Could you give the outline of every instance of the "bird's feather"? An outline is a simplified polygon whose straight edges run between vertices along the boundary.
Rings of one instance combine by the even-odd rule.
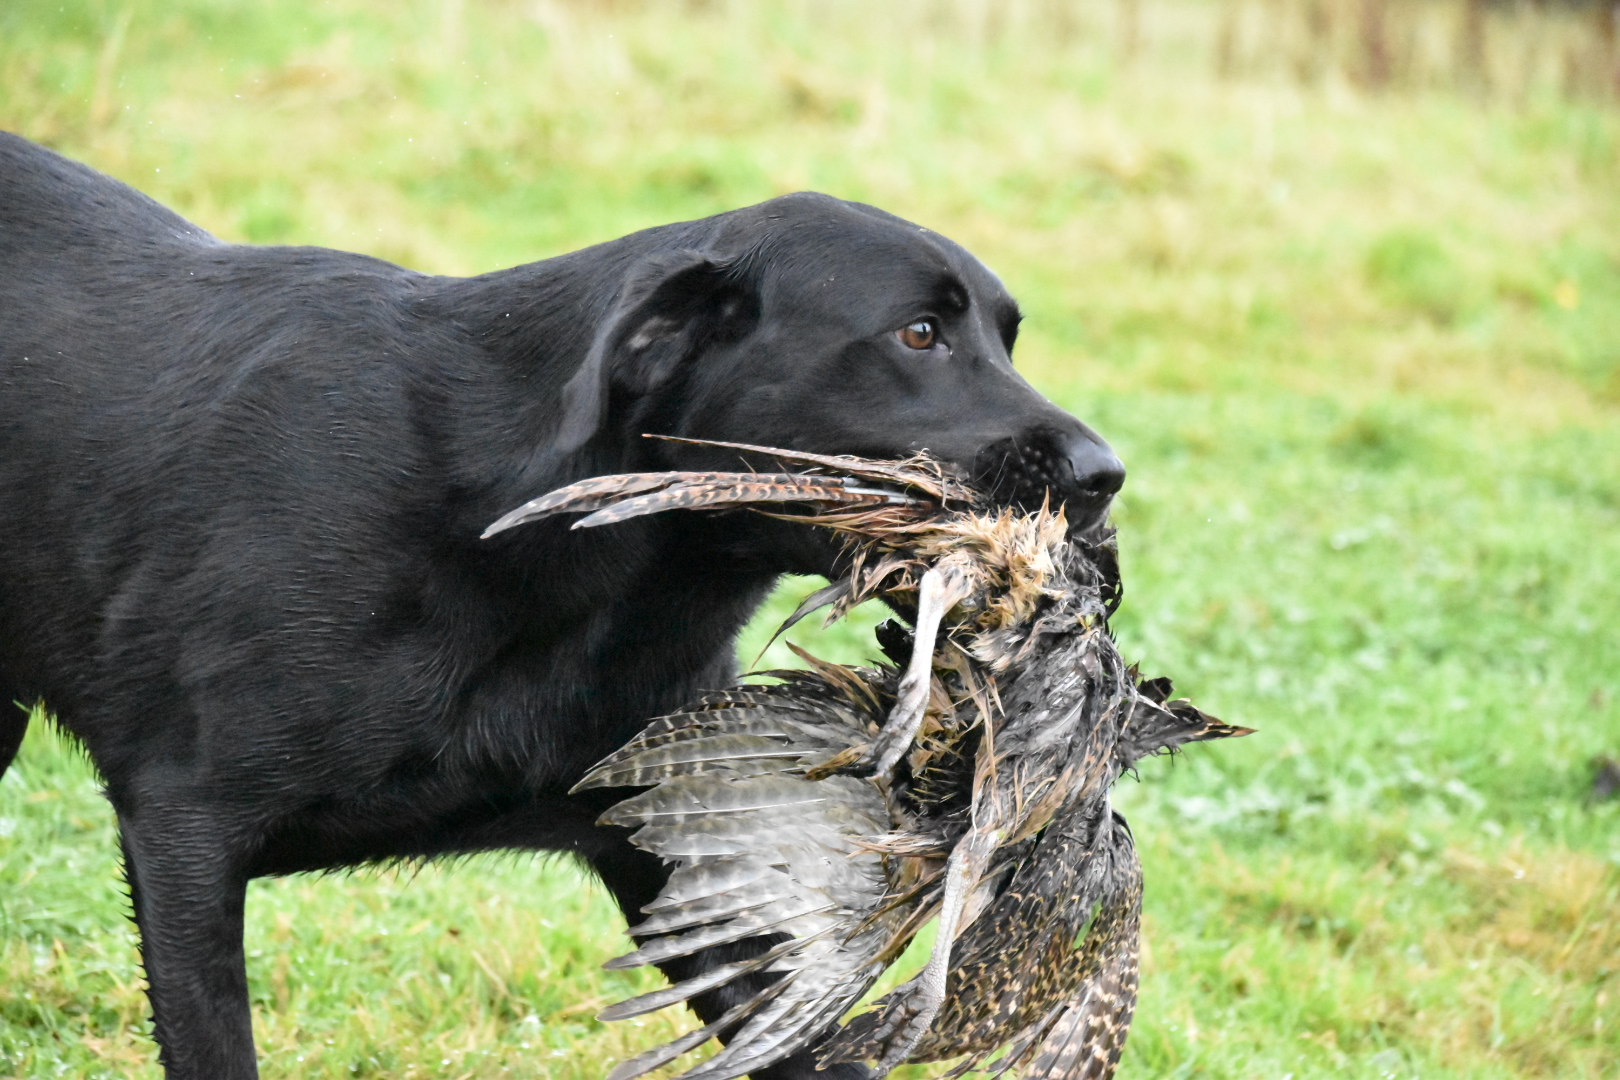
[[[678,483],[619,500],[575,522],[571,528],[578,529],[614,524],[637,517],[669,510],[732,507],[758,503],[804,502],[840,506],[865,506],[883,503],[908,503],[916,500],[902,493],[863,487],[833,479],[794,477],[790,474],[762,477],[740,474],[732,481],[705,475],[694,481]]]
[[[639,473],[594,477],[557,489],[512,510],[488,526],[482,535],[485,539],[515,526],[563,512],[592,510],[609,505],[624,497],[666,487],[676,482],[682,474],[662,473]]]
[[[735,450],[768,457],[777,461],[820,469],[835,475],[844,475],[875,481],[888,481],[917,488],[943,501],[952,500],[970,506],[976,499],[975,492],[960,478],[959,471],[939,460],[921,455],[901,461],[883,461],[847,455],[829,455],[743,443],[657,436],[671,442]]]
[[[1141,868],[1128,827],[1116,814],[1117,827],[1109,835],[1107,856],[1116,862],[1111,889],[1089,926],[1078,956],[1086,976],[1070,999],[1054,1007],[1048,1019],[1021,1035],[997,1064],[997,1075],[1017,1067],[1023,1080],[1105,1080],[1113,1075],[1121,1055],[1136,1004],[1142,884]]]

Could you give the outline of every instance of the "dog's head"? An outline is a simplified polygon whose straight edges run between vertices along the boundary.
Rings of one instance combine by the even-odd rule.
[[[566,453],[606,437],[621,447],[643,432],[894,459],[925,450],[964,469],[1003,502],[1033,508],[1045,498],[1064,505],[1075,530],[1099,524],[1126,474],[1118,458],[1096,432],[1040,395],[1013,368],[1010,357],[1021,316],[999,279],[960,245],[868,206],[816,195],[793,195],[699,222],[642,235],[650,249],[625,281],[616,309],[597,333],[589,356],[568,384],[558,448]],[[736,456],[644,441],[637,467],[736,467]]]

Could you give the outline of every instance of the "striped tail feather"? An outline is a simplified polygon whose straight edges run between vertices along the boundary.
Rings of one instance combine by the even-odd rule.
[[[802,473],[676,472],[609,475],[585,479],[555,490],[514,509],[491,524],[483,534],[484,539],[521,524],[565,513],[587,513],[572,529],[595,527],[674,509],[722,508],[762,503],[808,503],[823,507],[867,507],[877,505],[920,507],[935,505],[933,501],[896,487],[875,486],[856,478]]]
[[[625,498],[594,512],[574,523],[573,529],[596,527],[674,509],[720,508],[762,503],[810,503],[823,506],[922,505],[923,501],[902,492],[878,489],[835,478],[826,478],[797,474],[720,474],[716,477],[675,483],[661,489]]]
[[[925,455],[894,461],[863,458],[850,455],[828,455],[743,443],[664,436],[646,436],[676,443],[736,450],[770,457],[780,462],[827,470],[834,475],[857,477],[869,480],[901,484],[921,490],[940,502],[957,501],[966,504],[975,501],[971,489],[953,466]]]

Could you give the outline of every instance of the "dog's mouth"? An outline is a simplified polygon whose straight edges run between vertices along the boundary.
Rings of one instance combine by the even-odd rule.
[[[1100,471],[1077,478],[1071,458],[1062,453],[1053,439],[1037,438],[1026,440],[1004,439],[979,451],[972,469],[973,482],[994,504],[1012,507],[1027,512],[1036,512],[1044,505],[1065,510],[1071,536],[1082,538],[1095,537],[1105,526],[1110,505],[1124,477],[1121,469]]]

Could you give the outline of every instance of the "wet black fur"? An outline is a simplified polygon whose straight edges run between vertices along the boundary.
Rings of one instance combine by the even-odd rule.
[[[1018,313],[998,280],[956,244],[873,208],[808,194],[643,232],[560,257],[469,279],[433,277],[339,250],[226,245],[124,185],[16,137],[0,135],[0,771],[22,741],[27,705],[42,700],[90,752],[117,812],[163,1060],[172,1079],[238,1080],[255,1075],[240,926],[246,881],[256,876],[489,849],[566,850],[588,861],[631,915],[658,890],[661,867],[594,819],[616,793],[564,794],[581,772],[656,715],[733,678],[733,638],[782,570],[825,571],[831,551],[753,516],[673,513],[579,534],[552,520],[480,541],[480,530],[511,507],[577,477],[716,462],[715,456],[640,437],[659,432],[883,457],[926,448],[1000,481],[1007,497],[1026,499],[1049,483],[1082,515],[1099,513],[1115,486],[1101,440],[1032,390],[1009,366]],[[924,314],[937,319],[945,346],[909,351],[894,332]],[[772,1077],[811,1076],[804,1055],[770,1070]],[[724,992],[701,1003],[710,1017],[727,1002]]]

